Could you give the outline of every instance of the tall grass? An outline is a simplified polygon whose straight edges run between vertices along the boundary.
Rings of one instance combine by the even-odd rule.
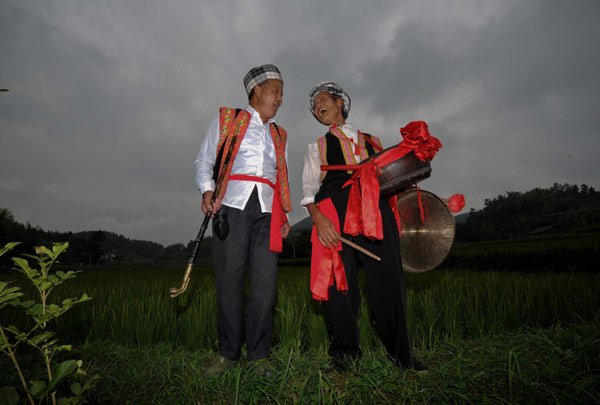
[[[600,299],[597,293],[600,283],[600,276],[593,274],[557,273],[515,273],[511,272],[442,270],[432,272],[424,277],[411,274],[409,296],[409,325],[411,334],[421,347],[430,348],[444,338],[473,338],[497,334],[527,326],[532,327],[549,327],[559,322],[572,322],[580,318],[591,320],[600,309]]]
[[[437,269],[424,274],[407,274],[409,327],[411,338],[416,346],[431,349],[447,338],[476,338],[505,332],[523,327],[549,327],[559,322],[573,322],[579,319],[592,320],[600,307],[600,275],[587,273],[527,273]],[[210,267],[195,268],[188,291],[176,299],[169,298],[168,289],[179,284],[183,269],[145,269],[122,271],[92,271],[80,273],[77,278],[66,284],[61,292],[66,297],[85,292],[94,299],[73,309],[52,326],[73,343],[78,343],[110,340],[119,344],[134,346],[164,344],[192,349],[216,349],[216,305],[214,277]],[[280,268],[279,284],[274,317],[274,342],[288,349],[313,348],[326,348],[329,342],[322,305],[311,299],[309,289],[309,268]],[[361,343],[364,348],[373,348],[380,344],[373,329],[364,280],[361,276],[364,294],[359,322],[361,327]],[[0,315],[1,323],[24,326],[27,320],[20,312],[5,309]],[[15,284],[21,284],[15,273]]]

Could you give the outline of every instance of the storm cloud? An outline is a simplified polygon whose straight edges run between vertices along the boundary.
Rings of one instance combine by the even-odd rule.
[[[599,185],[600,116],[596,111],[600,90],[600,32],[595,21],[600,11],[600,4],[593,0],[572,2],[548,1],[274,1],[104,1],[76,0],[51,2],[0,0],[0,87],[10,91],[0,93],[0,207],[9,208],[17,220],[50,230],[71,231],[100,229],[168,245],[193,239],[201,222],[200,193],[195,189],[193,163],[208,125],[221,106],[246,107],[247,101],[241,79],[251,67],[270,62],[280,67],[285,81],[284,102],[276,120],[288,130],[290,179],[294,206],[292,224],[307,216],[301,205],[301,170],[307,145],[326,131],[308,112],[308,92],[318,81],[331,80],[343,85],[353,99],[349,120],[359,129],[379,136],[386,147],[400,141],[399,128],[414,120],[425,120],[444,146],[432,162],[433,174],[420,186],[443,197],[462,192],[467,200],[466,210],[483,208],[484,198],[560,183]]]

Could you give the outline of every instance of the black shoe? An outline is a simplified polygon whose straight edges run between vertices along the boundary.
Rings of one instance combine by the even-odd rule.
[[[335,358],[332,358],[328,365],[322,370],[324,374],[339,373],[343,373],[347,371],[348,371],[348,365],[347,360],[334,357]]]
[[[253,371],[259,375],[270,379],[274,377],[273,368],[272,363],[266,358],[265,358],[250,362],[253,366]]]
[[[421,373],[425,374],[428,372],[428,368],[425,365],[415,358],[412,358],[412,364],[410,368],[411,368],[419,373]]]
[[[214,360],[213,364],[209,367],[207,369],[204,373],[204,377],[207,378],[223,374],[225,371],[235,363],[235,361],[226,358],[220,355],[218,355]]]

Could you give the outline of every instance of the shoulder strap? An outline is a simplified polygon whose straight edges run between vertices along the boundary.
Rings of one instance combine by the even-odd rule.
[[[329,129],[329,133],[335,136],[339,140],[343,154],[345,162],[350,165],[360,163],[356,159],[352,147],[352,140],[344,134],[342,130],[336,125],[332,125]]]
[[[233,108],[221,107],[219,113],[219,120],[220,124],[219,141],[217,149],[217,154],[215,164],[213,168],[213,179],[216,183],[217,180],[223,157],[223,153],[225,142],[230,131],[236,118],[241,110],[240,108],[232,109]]]
[[[328,165],[327,152],[327,142],[326,135],[321,137],[317,140],[319,155],[321,163],[321,165]],[[327,173],[328,172],[322,171],[321,170],[320,180],[323,181]]]
[[[277,176],[277,182],[279,186],[280,200],[283,210],[287,212],[291,211],[292,208],[289,187],[287,163],[285,157],[285,150],[287,138],[287,131],[282,127],[273,122],[270,125],[270,130],[274,145],[276,154]]]
[[[379,138],[367,133],[363,133],[360,131],[358,131],[359,134],[363,136],[368,143],[374,148],[376,152],[383,150],[383,148],[379,139]]]
[[[245,110],[240,110],[230,127],[223,144],[221,161],[219,166],[215,165],[213,175],[216,171],[216,180],[215,180],[217,192],[216,198],[223,197],[225,194],[229,177],[234,161],[251,119],[251,114]]]

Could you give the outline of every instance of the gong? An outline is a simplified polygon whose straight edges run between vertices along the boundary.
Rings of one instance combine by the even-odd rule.
[[[434,194],[424,190],[416,190],[412,189],[398,195],[397,206],[400,219],[401,231],[401,250],[402,262],[404,271],[414,273],[420,273],[428,271],[438,266],[446,257],[453,243],[455,234],[455,220],[445,202]],[[419,203],[419,193],[422,207],[423,219]]]

